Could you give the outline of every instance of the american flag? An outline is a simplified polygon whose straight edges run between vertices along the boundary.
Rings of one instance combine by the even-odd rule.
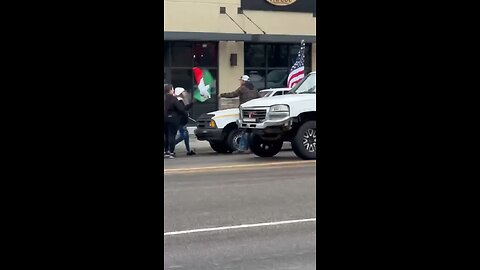
[[[303,40],[302,39],[301,46],[301,47],[298,53],[297,58],[295,63],[292,67],[289,74],[287,82],[287,87],[291,88],[300,81],[304,78],[304,68],[305,48],[305,44]]]

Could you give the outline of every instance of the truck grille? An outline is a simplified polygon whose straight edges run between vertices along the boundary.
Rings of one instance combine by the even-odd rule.
[[[197,128],[210,128],[209,123],[212,118],[215,115],[211,114],[202,114],[197,120]]]
[[[266,115],[266,110],[264,109],[257,110],[249,109],[245,109],[243,110],[242,111],[242,119],[246,122],[248,122],[244,120],[253,119],[254,119],[256,123],[262,122],[265,121]]]

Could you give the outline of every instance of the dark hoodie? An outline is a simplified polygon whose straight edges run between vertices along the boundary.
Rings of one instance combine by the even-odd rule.
[[[259,92],[255,89],[252,83],[247,81],[244,85],[240,86],[238,89],[233,92],[229,93],[224,93],[219,96],[227,98],[232,98],[239,97],[239,105],[240,105],[249,101],[260,97],[260,96]]]
[[[188,116],[189,116],[188,112],[192,106],[193,104],[194,103],[187,104],[189,105],[184,105],[184,101],[183,100],[179,100],[179,101],[181,105],[184,109],[186,112],[186,114],[181,116],[180,120],[180,124],[181,126],[185,126],[188,122]]]
[[[169,120],[170,121],[174,120],[172,121],[179,122],[181,118],[181,117],[189,115],[186,113],[184,104],[175,97],[173,95],[167,94],[166,96],[165,94],[164,109],[164,117],[165,121]]]

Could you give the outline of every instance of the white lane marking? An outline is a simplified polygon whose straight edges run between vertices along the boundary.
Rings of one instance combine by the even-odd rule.
[[[310,222],[316,222],[316,218],[309,218],[307,219],[291,220],[274,222],[260,223],[254,224],[250,224],[231,226],[219,227],[190,230],[180,231],[168,232],[164,233],[164,236],[169,236],[187,234],[205,232],[228,230],[247,228],[258,227],[271,226],[289,224],[297,223]]]
[[[311,164],[316,163],[316,159],[312,161],[308,160],[307,161],[303,161],[281,162],[262,163],[242,164],[228,164],[220,166],[201,167],[189,168],[164,169],[164,173],[169,172],[175,172],[179,171],[183,172],[187,171],[204,170],[216,169],[233,168],[257,167],[262,166],[283,165],[289,165],[293,164],[297,165],[304,164]]]

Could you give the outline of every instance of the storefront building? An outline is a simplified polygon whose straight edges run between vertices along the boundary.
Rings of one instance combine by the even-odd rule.
[[[164,81],[171,83],[176,87],[183,87],[193,95],[194,99],[191,115],[195,118],[204,113],[217,110],[220,106],[218,97],[220,93],[234,91],[239,85],[239,77],[244,74],[248,74],[256,88],[260,90],[268,88],[285,87],[289,70],[295,61],[302,39],[306,42],[305,72],[316,71],[316,16],[314,0],[164,0]]]

